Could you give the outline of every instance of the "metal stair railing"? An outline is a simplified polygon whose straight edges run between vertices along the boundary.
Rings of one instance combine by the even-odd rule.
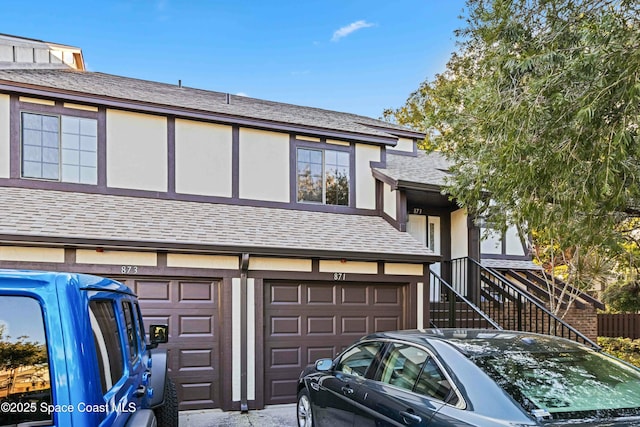
[[[567,323],[549,311],[541,301],[525,292],[498,272],[487,269],[474,260],[468,257],[451,260],[452,286],[458,293],[462,294],[503,329],[531,332],[562,337],[594,347],[599,348],[597,344]]]
[[[502,329],[498,324],[474,304],[458,292],[448,283],[437,274],[430,270],[430,279],[431,289],[436,290],[439,296],[438,301],[430,302],[430,321],[431,327],[438,328],[473,328]]]

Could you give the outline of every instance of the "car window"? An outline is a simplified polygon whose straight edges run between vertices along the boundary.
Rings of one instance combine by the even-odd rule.
[[[376,355],[382,346],[382,342],[369,342],[367,343],[359,344],[346,351],[341,358],[336,368],[336,371],[355,376],[364,377],[367,370],[373,361]]]
[[[0,296],[0,426],[19,425],[29,422],[41,422],[37,425],[48,425],[53,422],[51,413],[42,410],[50,406],[52,399],[50,370],[42,309],[38,301],[29,297],[15,296]]]
[[[127,301],[123,301],[122,304],[126,327],[127,339],[129,350],[129,354],[130,360],[134,361],[138,356],[138,336],[136,330],[135,322],[133,316],[132,307],[131,302]]]
[[[92,300],[90,303],[90,318],[98,360],[98,366],[100,371],[103,394],[112,388],[115,383],[123,376],[124,368],[120,333],[117,322],[114,304],[109,300]]]
[[[455,405],[458,403],[458,396],[454,393],[451,385],[438,366],[433,358],[428,358],[424,365],[418,380],[415,385],[414,391],[423,395],[429,396],[439,400],[445,401],[450,404]]]
[[[382,365],[382,373],[380,380],[385,383],[409,390],[413,390],[414,385],[419,376],[423,366],[428,357],[426,351],[409,345],[403,344],[393,343]]]

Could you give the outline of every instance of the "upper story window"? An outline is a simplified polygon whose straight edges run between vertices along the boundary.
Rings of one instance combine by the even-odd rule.
[[[97,120],[63,115],[49,115],[23,112],[21,116],[22,140],[22,177],[85,184],[97,184]]]
[[[297,151],[297,201],[335,205],[349,206],[350,156],[348,151],[299,147]]]

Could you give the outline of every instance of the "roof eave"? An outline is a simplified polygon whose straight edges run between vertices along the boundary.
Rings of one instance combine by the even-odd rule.
[[[180,117],[211,121],[220,123],[287,132],[319,135],[334,139],[340,139],[377,145],[392,146],[397,145],[397,137],[391,136],[363,134],[355,132],[341,131],[320,127],[300,125],[215,112],[211,112],[148,102],[130,100],[102,95],[78,92],[4,80],[0,80],[0,92],[37,96],[88,104],[156,114],[168,114]]]

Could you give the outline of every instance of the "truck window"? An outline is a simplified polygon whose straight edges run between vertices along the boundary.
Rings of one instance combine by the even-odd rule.
[[[113,386],[123,375],[124,367],[120,333],[118,328],[114,305],[111,300],[92,300],[89,305],[90,309],[90,318],[98,360],[98,365],[100,372],[103,394],[110,390]]]
[[[52,416],[41,410],[51,404],[51,379],[42,309],[38,301],[29,297],[0,295],[0,408],[0,426],[6,426],[32,422],[52,422]]]
[[[123,310],[126,326],[127,338],[129,350],[129,356],[131,361],[135,361],[138,356],[138,336],[136,332],[136,327],[133,315],[131,302],[127,301],[123,301],[122,304]]]

